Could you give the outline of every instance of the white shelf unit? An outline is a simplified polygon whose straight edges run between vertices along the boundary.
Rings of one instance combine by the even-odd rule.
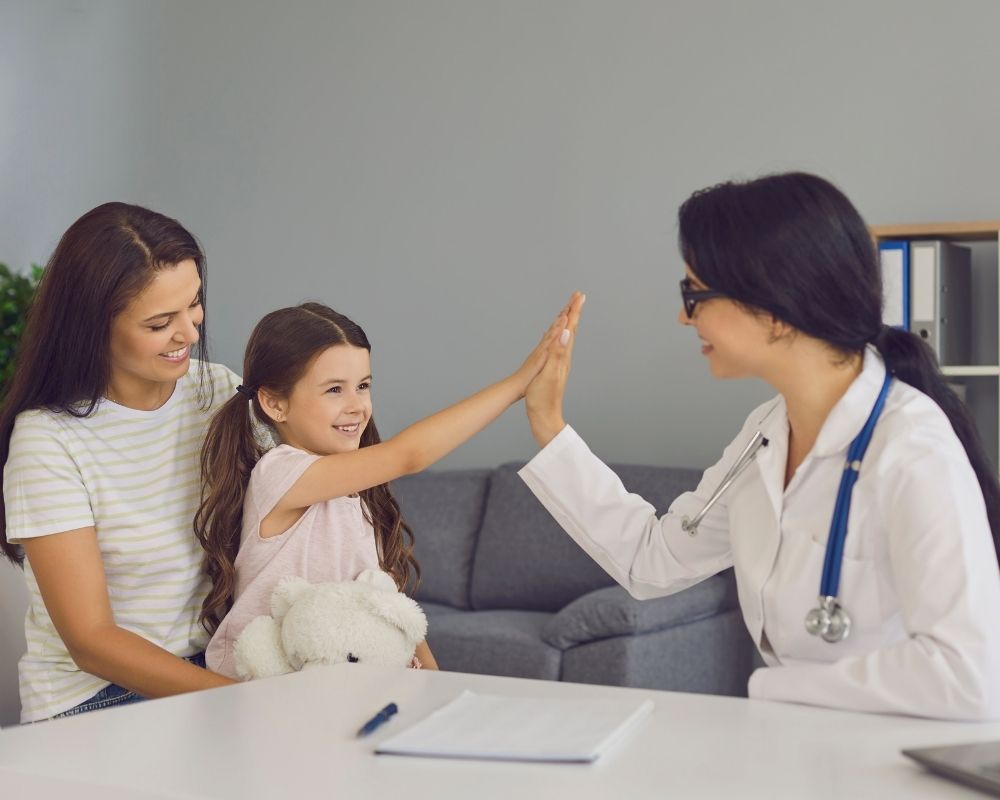
[[[875,240],[945,240],[969,248],[972,252],[972,301],[968,311],[972,328],[972,364],[942,364],[942,372],[951,380],[963,387],[967,404],[971,411],[995,469],[1000,465],[1000,221],[933,223],[873,226],[871,230]]]

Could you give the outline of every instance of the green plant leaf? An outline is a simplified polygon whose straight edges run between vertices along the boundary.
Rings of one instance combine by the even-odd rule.
[[[13,271],[7,264],[0,262],[0,399],[5,394],[8,383],[13,374],[16,352],[24,327],[26,315],[44,268],[36,264],[32,263],[27,274]]]

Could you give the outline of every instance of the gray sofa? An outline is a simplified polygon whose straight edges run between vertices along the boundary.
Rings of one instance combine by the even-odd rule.
[[[424,573],[416,595],[429,618],[428,642],[443,670],[682,691],[745,695],[748,677],[755,663],[755,651],[738,609],[732,572],[723,573],[675,595],[647,601],[633,600],[562,531],[515,473],[521,464],[508,464],[492,470],[433,471],[395,481],[393,491],[416,538],[415,553]],[[629,490],[644,496],[662,514],[677,495],[695,486],[699,472],[672,468],[621,465],[613,467]]]

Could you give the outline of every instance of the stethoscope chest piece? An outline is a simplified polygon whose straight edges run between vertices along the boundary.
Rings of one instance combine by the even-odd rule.
[[[824,596],[819,598],[819,605],[808,612],[805,621],[805,627],[809,634],[820,637],[828,643],[837,643],[846,638],[850,632],[851,620],[848,614],[839,603],[836,597]]]

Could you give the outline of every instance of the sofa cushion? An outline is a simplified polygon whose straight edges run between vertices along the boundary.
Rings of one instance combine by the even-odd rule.
[[[550,615],[545,613],[525,611],[497,610],[492,611],[428,614],[427,642],[441,669],[495,675],[552,680],[560,680],[562,653],[541,640],[541,631]]]
[[[403,517],[414,533],[414,554],[421,567],[421,583],[415,594],[416,600],[436,602],[459,608],[469,608],[469,584],[476,541],[483,514],[483,506],[491,471],[486,469],[469,469],[465,470],[427,472],[398,479],[392,483],[391,489],[400,506]]]
[[[428,621],[428,625],[432,624],[432,620],[442,616],[465,613],[465,611],[446,604],[442,604],[425,600],[419,604],[425,615]]]
[[[617,636],[639,635],[693,622],[722,613],[735,607],[738,603],[734,577],[730,569],[673,595],[640,601],[630,596],[624,588],[616,585],[597,590],[574,600],[548,621],[542,631],[542,637],[547,643],[564,650],[580,644]]]
[[[582,595],[612,584],[612,579],[565,533],[533,495],[517,474],[523,463],[503,465],[494,471],[487,494],[486,506],[475,554],[469,596],[474,609],[511,608],[555,612]],[[695,470],[630,465],[612,466],[628,490],[640,494],[655,507],[658,514],[663,514],[676,496],[695,487],[702,473]]]
[[[680,625],[637,636],[618,636],[578,645],[563,652],[561,681],[616,685],[661,690],[746,696],[748,679],[754,668],[756,651],[738,608],[690,624]]]

